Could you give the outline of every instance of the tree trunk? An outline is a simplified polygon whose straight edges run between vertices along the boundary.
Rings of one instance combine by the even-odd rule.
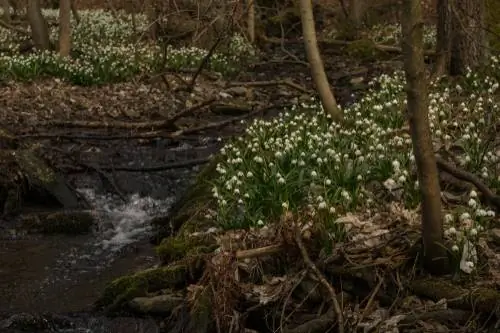
[[[437,35],[436,52],[437,56],[435,65],[434,70],[434,76],[437,77],[441,76],[449,72],[450,56],[451,47],[450,32],[450,20],[451,14],[449,4],[449,0],[438,0],[436,9],[438,14],[437,27]]]
[[[424,252],[424,266],[432,273],[444,273],[448,267],[447,253],[443,243],[442,211],[438,173],[431,137],[428,114],[427,86],[423,50],[423,24],[421,4],[420,0],[404,0],[402,22],[403,40],[402,45],[407,84],[407,103],[409,123],[419,182],[422,201],[422,233]]]
[[[71,11],[74,18],[77,24],[79,24],[81,20],[81,18],[78,12],[76,5],[75,0],[71,0],[70,7],[71,5]]]
[[[354,39],[358,39],[362,23],[363,13],[363,0],[352,0],[350,1],[349,10],[349,18],[351,22],[354,34]]]
[[[157,23],[158,18],[156,5],[155,0],[145,0],[144,4],[145,8],[145,11],[149,26],[149,36],[152,40],[156,40],[157,39],[158,29],[158,21]]]
[[[5,23],[10,24],[11,20],[10,7],[9,1],[7,0],[1,0],[0,6],[3,11],[3,14],[1,18],[0,16],[0,20],[3,20]]]
[[[71,27],[70,23],[71,13],[71,0],[60,0],[59,5],[59,53],[61,57],[68,57],[70,53],[71,47]]]
[[[467,68],[473,69],[484,63],[487,54],[486,50],[487,46],[486,42],[485,19],[485,4],[484,0],[455,0],[450,2],[451,16],[451,40],[450,75],[461,75],[465,73]]]
[[[46,21],[41,12],[40,0],[28,0],[27,5],[27,16],[31,30],[31,33],[34,45],[37,50],[46,50],[50,49],[50,43],[48,26]]]
[[[247,0],[248,5],[247,22],[247,31],[249,40],[252,45],[255,41],[255,0]]]
[[[314,18],[312,8],[311,0],[300,0],[300,6],[302,27],[303,35],[307,57],[311,68],[312,77],[318,91],[325,112],[331,116],[334,121],[342,121],[342,114],[341,110],[338,106],[333,93],[330,88],[324,68],[323,62],[320,55],[317,43]]]

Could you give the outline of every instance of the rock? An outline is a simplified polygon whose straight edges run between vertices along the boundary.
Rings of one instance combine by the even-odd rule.
[[[86,233],[90,231],[95,222],[94,217],[91,211],[69,211],[47,212],[37,213],[22,215],[21,218],[23,228],[36,232],[47,233],[76,234]]]
[[[129,302],[129,306],[134,310],[140,313],[147,314],[166,314],[171,313],[173,309],[174,309],[183,302],[184,298],[180,296],[177,296],[165,294],[166,295],[162,295],[150,297],[137,297],[133,299]]]

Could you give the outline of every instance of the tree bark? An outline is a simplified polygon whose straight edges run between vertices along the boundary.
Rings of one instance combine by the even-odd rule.
[[[59,53],[61,57],[68,57],[70,53],[71,47],[71,27],[70,23],[71,13],[71,0],[60,0],[59,3]]]
[[[2,17],[0,17],[0,20],[3,20],[5,23],[10,24],[11,20],[10,8],[10,4],[8,0],[1,0],[0,3],[0,5],[3,11]]]
[[[48,26],[46,21],[42,14],[41,9],[40,0],[28,0],[27,7],[27,16],[31,30],[31,33],[34,45],[37,50],[46,50],[50,49],[50,43]]]
[[[436,61],[434,69],[434,76],[437,77],[441,76],[449,72],[450,56],[451,47],[450,32],[450,18],[451,16],[449,4],[449,0],[438,0],[436,8],[438,16],[437,25]]]
[[[255,0],[247,0],[248,5],[247,20],[247,31],[249,40],[252,45],[255,41]]]
[[[157,37],[158,31],[158,21],[157,23],[158,18],[156,5],[156,1],[154,0],[145,0],[144,4],[145,8],[145,11],[149,26],[149,36],[152,40],[156,40],[158,36]]]
[[[465,73],[468,68],[474,69],[481,65],[486,58],[487,51],[485,24],[485,4],[484,0],[454,0],[450,2],[451,22],[451,40],[450,75],[461,75]]]
[[[71,11],[74,18],[77,24],[79,24],[81,20],[81,18],[78,12],[77,7],[75,1],[76,0],[71,0],[70,7],[71,5]]]
[[[424,264],[427,270],[433,273],[445,273],[448,268],[447,253],[443,243],[442,211],[438,173],[431,137],[428,114],[427,86],[423,50],[423,24],[421,4],[420,0],[403,0],[403,7],[402,25],[403,39],[402,46],[404,57],[404,65],[407,83],[407,106],[410,130],[422,200],[422,235],[424,251]]]
[[[349,16],[352,26],[354,34],[353,37],[358,40],[362,23],[363,11],[364,6],[363,5],[363,0],[352,0],[350,1],[349,10]]]
[[[317,43],[314,18],[312,8],[311,0],[300,0],[300,6],[302,27],[303,35],[307,57],[311,68],[312,77],[318,91],[325,112],[331,116],[336,121],[342,121],[342,112],[337,103],[333,93],[330,88],[324,68],[323,62],[320,55]]]

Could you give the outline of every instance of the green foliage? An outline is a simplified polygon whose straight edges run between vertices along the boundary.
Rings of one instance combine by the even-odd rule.
[[[420,201],[411,138],[405,129],[406,121],[403,110],[406,102],[404,73],[397,72],[390,76],[384,74],[371,82],[369,91],[362,99],[344,110],[345,120],[342,126],[331,121],[315,100],[297,105],[269,121],[257,120],[248,126],[246,135],[226,144],[221,151],[223,159],[217,165],[218,177],[212,180],[212,193],[217,202],[217,211],[212,218],[224,229],[259,227],[278,220],[286,210],[304,216],[328,232],[330,239],[342,240],[346,235],[343,225],[334,221],[349,212],[365,211],[387,203],[388,196],[383,196],[383,201],[377,201],[381,191],[395,189],[392,197],[403,202],[407,208],[415,208]],[[429,116],[433,139],[437,146],[460,146],[464,151],[456,156],[465,169],[478,172],[485,183],[491,186],[500,182],[500,170],[495,166],[500,159],[488,143],[494,119],[498,119],[500,112],[498,92],[500,68],[498,58],[492,58],[492,64],[484,74],[470,72],[459,82],[448,82],[441,80],[431,83],[429,95]],[[495,214],[481,207],[475,193],[471,193],[466,215],[452,208],[448,214],[461,218],[446,218],[446,228],[456,228],[446,234],[460,252],[464,247],[464,241],[483,230]],[[372,183],[385,184],[381,187],[371,187]]]
[[[79,85],[101,84],[124,81],[140,73],[149,73],[164,70],[163,65],[170,69],[193,68],[198,67],[208,51],[196,48],[185,48],[175,49],[168,45],[165,53],[162,47],[145,42],[137,42],[138,38],[147,28],[147,19],[143,16],[137,15],[135,28],[127,18],[116,19],[106,11],[81,11],[82,21],[78,24],[72,22],[73,27],[72,42],[72,56],[68,59],[62,59],[56,53],[51,51],[22,54],[18,53],[18,45],[26,40],[26,36],[14,34],[9,30],[0,27],[0,41],[2,45],[6,45],[8,52],[0,53],[0,80],[14,79],[21,80],[31,80],[41,77],[57,77]],[[255,51],[240,35],[232,36],[228,49],[221,53],[216,53],[209,61],[208,68],[228,75],[237,72],[246,64],[256,57]],[[44,10],[44,15],[50,20],[56,20],[58,11],[51,10]],[[56,41],[58,34],[56,27],[51,30],[51,39]]]

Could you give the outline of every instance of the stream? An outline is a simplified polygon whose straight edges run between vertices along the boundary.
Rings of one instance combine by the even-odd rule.
[[[102,317],[74,316],[75,313],[91,311],[94,302],[107,282],[114,278],[131,271],[152,267],[157,264],[154,250],[149,241],[151,234],[151,228],[148,222],[155,216],[167,213],[174,198],[155,199],[134,194],[129,196],[126,204],[113,196],[98,194],[92,189],[79,189],[91,204],[99,222],[92,234],[76,236],[63,236],[30,235],[12,230],[4,230],[0,240],[0,317],[7,318],[0,322],[0,330],[15,327],[17,321],[24,325],[28,322],[34,322],[31,332],[127,332],[122,330],[111,329],[110,325],[122,325],[124,321]],[[135,323],[124,326],[151,325],[151,321],[128,318]],[[144,332],[138,328],[129,332]],[[42,317],[36,317],[40,314],[47,314]]]

